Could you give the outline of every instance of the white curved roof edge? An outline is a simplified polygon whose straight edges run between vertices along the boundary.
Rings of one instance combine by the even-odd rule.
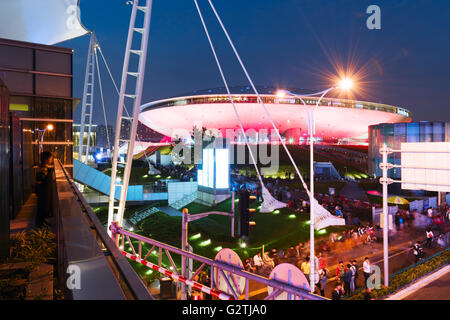
[[[150,107],[157,104],[167,102],[178,99],[183,99],[196,98],[216,96],[224,96],[228,97],[228,94],[224,93],[225,94],[214,94],[210,94],[192,95],[186,96],[174,97],[162,99],[145,103],[140,106],[140,110],[141,112]],[[322,99],[325,101],[330,100],[340,102],[349,102],[357,104],[367,104],[380,106],[398,110],[399,109],[404,111],[409,114],[412,112],[404,108],[392,105],[385,104],[366,101],[352,100],[349,99],[333,98],[326,97]],[[256,94],[231,94],[233,97],[238,96],[256,96]],[[261,97],[272,97],[277,96],[274,94],[260,94]],[[303,98],[308,99],[317,99],[320,97],[302,96]],[[280,98],[281,99],[295,99],[290,97]]]
[[[89,32],[81,22],[80,15],[79,0],[10,0],[0,0],[0,38],[43,44],[47,45],[51,45],[85,35]]]

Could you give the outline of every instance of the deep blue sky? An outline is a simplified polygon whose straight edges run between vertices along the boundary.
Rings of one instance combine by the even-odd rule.
[[[327,75],[337,74],[336,65],[362,70],[361,88],[356,92],[356,99],[385,103],[404,107],[412,111],[414,120],[450,120],[450,1],[446,0],[334,0],[215,0],[214,3],[255,83],[261,85],[318,89],[325,89],[333,84],[327,80]],[[144,90],[142,103],[195,90],[222,86],[218,72],[193,1],[189,0],[154,0]],[[125,0],[81,0],[81,20],[87,28],[95,31],[116,80],[119,84],[131,7]],[[198,0],[201,6],[230,84],[235,85],[248,85],[225,39],[212,15],[206,0]],[[74,49],[74,95],[81,98],[89,37],[85,36],[59,44]],[[103,83],[109,122],[115,122],[117,106],[117,96],[102,65]],[[366,9],[371,3],[381,7],[381,30],[368,30],[366,26]],[[97,86],[94,122],[104,123]],[[79,121],[81,106],[75,114],[75,120]]]

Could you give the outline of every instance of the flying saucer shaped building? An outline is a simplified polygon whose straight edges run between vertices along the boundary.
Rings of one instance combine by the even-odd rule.
[[[236,135],[230,137],[230,132],[240,133],[239,124],[229,98],[223,88],[219,88],[196,92],[192,94],[155,101],[142,105],[139,119],[143,124],[160,133],[172,138],[183,136],[183,132],[192,132],[194,127],[221,132],[223,137],[227,137],[236,142]],[[407,110],[400,107],[377,103],[331,98],[323,98],[315,113],[315,134],[319,143],[334,144],[367,144],[368,138],[368,127],[375,124],[384,123],[411,122],[411,113]],[[308,127],[308,110],[316,105],[318,97],[303,96],[306,107],[300,99],[288,96],[281,98],[274,94],[276,90],[266,87],[262,87],[260,95],[263,101],[281,134],[289,143],[307,143]],[[262,106],[257,100],[257,95],[249,93],[249,87],[237,87],[232,92],[232,97],[247,134],[251,138],[250,131],[257,140],[259,135],[253,133],[266,129],[270,132],[272,125]],[[291,92],[300,92],[295,89]]]

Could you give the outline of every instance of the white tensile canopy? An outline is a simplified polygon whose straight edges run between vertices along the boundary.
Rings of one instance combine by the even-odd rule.
[[[80,19],[79,0],[0,0],[0,38],[50,45],[78,37],[84,35],[89,32],[82,24]]]

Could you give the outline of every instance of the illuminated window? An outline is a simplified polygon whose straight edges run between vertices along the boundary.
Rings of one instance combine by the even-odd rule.
[[[228,188],[229,186],[229,168],[228,149],[216,149],[216,188]]]

